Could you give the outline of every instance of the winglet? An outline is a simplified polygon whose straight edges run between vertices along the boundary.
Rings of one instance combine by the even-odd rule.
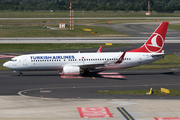
[[[127,52],[124,52],[116,63],[121,63],[123,60],[126,53]]]
[[[97,53],[101,53],[103,46],[102,46],[98,49]]]

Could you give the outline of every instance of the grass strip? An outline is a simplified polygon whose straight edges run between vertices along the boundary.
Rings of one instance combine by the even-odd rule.
[[[98,26],[94,26],[76,25],[73,27],[76,29],[72,30],[69,30],[69,26],[67,26],[67,29],[60,29],[59,30],[58,25],[53,25],[49,26],[56,29],[49,29],[45,28],[42,26],[36,26],[26,27],[28,26],[16,27],[11,26],[9,27],[0,27],[0,37],[101,37],[105,36],[112,37],[117,37],[124,36],[122,37],[130,36],[130,35],[118,32],[109,28],[105,27]],[[83,28],[87,28],[93,30],[91,31],[85,31],[81,29]],[[97,32],[95,33],[90,33],[92,32]]]
[[[147,16],[145,15],[146,11],[137,11],[139,12],[131,11],[96,11],[85,11],[81,10],[77,11],[77,9],[74,13],[74,16],[77,17],[110,17],[179,17],[179,11],[172,13],[159,13],[152,11],[150,16]],[[47,10],[33,11],[13,11],[3,10],[5,11],[0,11],[0,17],[3,18],[60,18],[69,17],[69,11],[57,11],[51,12]]]
[[[129,69],[160,69],[171,68],[180,67],[180,65],[165,65],[161,64],[163,65],[143,65],[131,68],[126,68]]]
[[[177,55],[173,54],[169,54],[165,55],[163,59],[158,60],[152,63],[155,64],[172,64],[172,63],[176,64],[180,64],[180,59]]]
[[[103,43],[87,43],[89,44],[85,43],[69,43],[55,44],[51,44],[47,43],[49,44],[0,44],[0,53],[5,52],[22,52],[39,51],[46,51],[63,50],[67,50],[84,49],[88,49],[97,48],[97,51],[100,46],[104,46],[105,48],[108,47],[116,47],[127,46],[131,46],[135,44],[113,44],[109,46],[108,46]]]
[[[158,60],[150,64],[145,64],[140,66],[129,68],[126,69],[162,69],[169,68],[180,67],[180,59],[177,55],[173,54],[167,54],[169,55],[165,55],[163,59]]]
[[[0,66],[0,70],[11,70],[7,68],[6,68],[1,65]]]
[[[19,28],[20,27],[25,27],[29,28],[31,26],[38,26],[36,27],[40,26],[44,27],[45,26],[51,26],[56,25],[56,26],[60,23],[64,23],[68,24],[69,23],[69,19],[65,20],[67,19],[59,20],[52,20],[42,19],[40,20],[0,20],[0,29],[5,29],[6,27],[8,28],[13,27],[11,28],[15,27]],[[136,23],[149,22],[153,22],[157,20],[155,19],[138,19],[140,20],[132,19],[110,19],[112,20],[106,19],[77,19],[76,21],[75,19],[75,24],[87,24],[88,26],[92,26],[94,24],[104,24],[109,25],[119,23]],[[160,18],[159,22],[170,21],[178,21],[178,19],[163,19],[161,20]],[[65,27],[69,29],[69,26],[67,26]],[[111,22],[112,23],[107,23],[107,22]]]
[[[2,64],[8,61],[7,59],[3,59],[1,60],[0,58],[0,63]]]
[[[147,92],[149,92],[149,90],[129,90],[115,91],[101,90],[97,91],[94,93],[104,94],[115,94],[130,95],[146,95]],[[162,94],[160,90],[153,90],[153,94],[151,95],[167,95],[176,96],[180,96],[180,90],[172,89],[168,89],[170,90],[170,94],[163,93]]]
[[[170,24],[168,27],[168,29],[170,29],[180,31],[180,24]]]

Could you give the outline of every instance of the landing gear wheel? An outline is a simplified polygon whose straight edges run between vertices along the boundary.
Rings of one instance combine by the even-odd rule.
[[[89,69],[87,69],[84,71],[84,75],[87,76],[91,76],[91,73]]]
[[[19,76],[23,76],[23,73],[19,73]]]

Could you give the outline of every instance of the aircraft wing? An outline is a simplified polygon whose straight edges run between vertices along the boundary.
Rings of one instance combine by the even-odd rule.
[[[113,66],[114,65],[121,64],[123,60],[126,53],[125,51],[120,57],[118,60],[114,61],[107,61],[102,64],[84,64],[78,65],[79,67],[84,68],[94,69],[98,69],[102,67]]]
[[[84,65],[79,65],[80,68],[84,69],[88,68],[89,69],[96,69],[97,67],[101,67],[106,65],[104,64],[86,64]]]

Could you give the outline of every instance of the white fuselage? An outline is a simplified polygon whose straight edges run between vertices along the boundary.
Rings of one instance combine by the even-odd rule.
[[[102,45],[97,52],[98,53],[57,53],[49,54],[51,53],[41,54],[35,54],[23,55],[16,57],[12,58],[11,61],[9,61],[3,64],[4,67],[11,69],[17,72],[20,72],[20,75],[22,75],[21,71],[25,71],[46,70],[56,70],[60,71],[64,75],[77,75],[81,73],[81,71],[83,71],[85,75],[86,74],[92,71],[90,70],[100,70],[115,69],[119,69],[132,67],[152,62],[157,60],[163,58],[164,54],[163,46],[164,46],[165,39],[167,30],[169,23],[170,22],[162,22],[149,38],[144,44],[144,45],[139,48],[125,52],[101,52],[102,48]]]
[[[16,71],[31,71],[40,70],[38,71],[45,70],[55,70],[62,71],[63,67],[68,66],[77,66],[81,68],[85,68],[102,70],[109,69],[118,69],[132,67],[136,66],[155,61],[162,58],[164,56],[158,56],[152,57],[153,53],[127,52],[126,53],[123,60],[121,64],[116,63],[120,57],[123,53],[124,52],[105,52],[103,53],[56,53],[50,54],[52,53],[40,54],[33,54],[23,55],[12,58],[12,60],[7,62],[3,64],[3,66]],[[159,53],[154,53],[157,54]]]

